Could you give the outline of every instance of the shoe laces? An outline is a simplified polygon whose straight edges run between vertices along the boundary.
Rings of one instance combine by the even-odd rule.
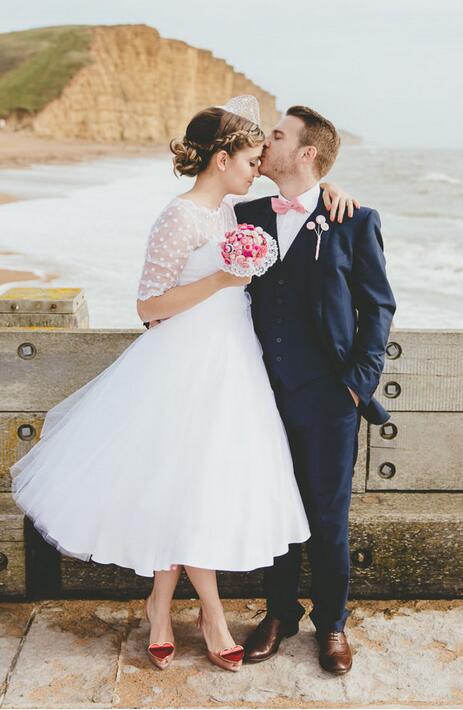
[[[265,609],[258,609],[255,613],[251,618],[253,619],[262,614],[266,613],[267,610]]]
[[[342,637],[343,632],[341,631],[330,631],[329,634],[329,638],[335,639],[336,640],[340,640]]]

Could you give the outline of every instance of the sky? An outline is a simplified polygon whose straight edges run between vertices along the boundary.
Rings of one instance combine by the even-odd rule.
[[[281,110],[294,103],[308,105],[322,113],[339,127],[360,135],[367,145],[395,147],[463,148],[463,0],[300,0],[107,0],[17,0],[0,4],[0,33],[36,27],[69,24],[146,24],[156,28],[163,37],[181,39],[195,46],[209,49],[277,98],[277,107]]]

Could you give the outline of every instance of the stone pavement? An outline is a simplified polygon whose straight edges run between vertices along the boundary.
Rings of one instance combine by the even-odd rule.
[[[314,628],[308,616],[304,616],[299,634],[283,642],[279,653],[267,662],[245,666],[237,673],[222,671],[208,662],[200,632],[194,625],[198,609],[197,600],[175,600],[173,620],[178,649],[173,666],[161,672],[151,664],[145,652],[148,636],[148,622],[142,617],[142,599],[125,602],[100,600],[51,600],[24,603],[4,602],[0,604],[0,708],[29,708],[260,707],[357,707],[362,706],[463,707],[463,601],[351,601],[348,606],[353,611],[345,627],[354,653],[353,668],[346,676],[334,677],[322,670],[318,663]],[[248,632],[261,617],[262,600],[226,600],[224,604],[231,630],[237,643],[243,642]],[[310,611],[310,600],[304,604]]]

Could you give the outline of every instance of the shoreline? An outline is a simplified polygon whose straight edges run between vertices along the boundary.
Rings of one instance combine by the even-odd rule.
[[[16,283],[28,281],[40,281],[44,283],[47,283],[59,277],[59,274],[55,274],[51,273],[47,274],[40,273],[29,270],[20,270],[0,267],[0,287],[12,283]]]
[[[71,164],[108,157],[155,157],[166,153],[167,146],[139,143],[141,144],[123,143],[104,143],[75,139],[60,140],[52,138],[40,137],[30,132],[0,129],[0,169],[11,169],[29,167],[33,164]],[[14,201],[14,196],[3,193],[0,197],[0,204],[6,198],[10,201]]]
[[[16,196],[10,194],[4,193],[0,193],[0,205],[4,204],[8,204],[8,203],[20,201],[20,198]]]

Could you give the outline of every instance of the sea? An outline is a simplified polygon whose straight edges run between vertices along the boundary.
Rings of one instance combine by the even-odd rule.
[[[136,296],[149,229],[164,206],[172,197],[189,189],[192,180],[174,176],[168,153],[153,157],[109,158],[68,165],[33,165],[29,168],[0,169],[0,192],[15,195],[20,201],[0,205],[0,268],[33,270],[39,276],[57,274],[46,286],[83,287],[88,304],[91,328],[141,328],[136,309]],[[364,205],[377,209],[380,213],[388,275],[398,303],[393,326],[401,328],[463,329],[463,151],[427,149],[391,149],[361,146],[345,146],[328,178],[346,189]],[[275,185],[266,178],[258,178],[251,189],[253,195],[275,194]],[[2,285],[0,293],[15,285],[27,286],[44,285],[42,280]]]

